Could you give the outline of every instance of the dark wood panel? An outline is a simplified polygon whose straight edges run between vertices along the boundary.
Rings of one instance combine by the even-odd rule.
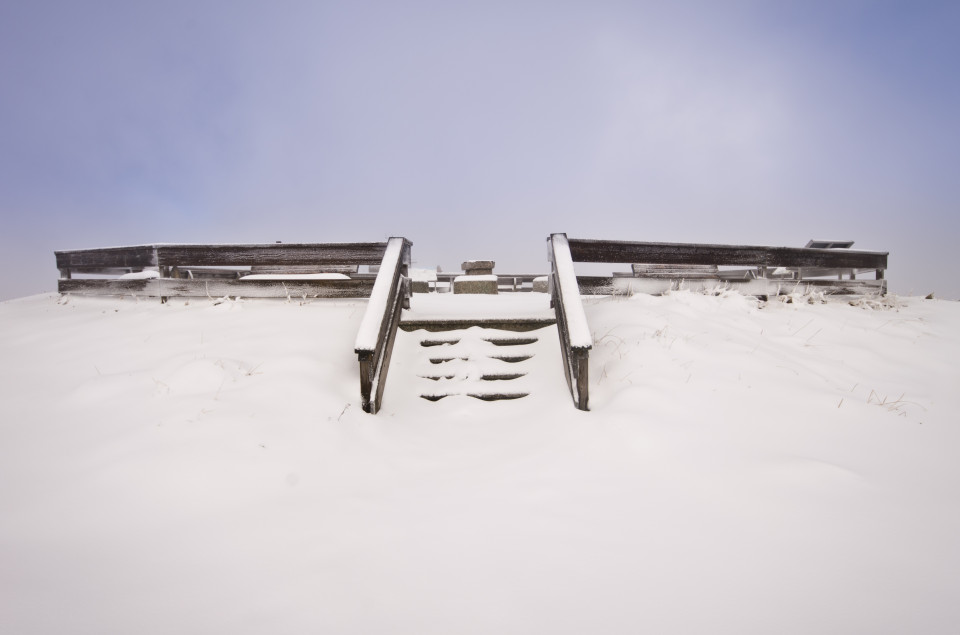
[[[263,280],[261,281],[161,279],[159,296],[172,297],[184,296],[193,297],[211,296],[216,298],[225,296],[255,298],[283,298],[288,296],[295,299],[304,297],[311,298],[368,298],[373,288],[373,282],[365,280],[314,280],[292,281]]]
[[[742,266],[859,268],[886,269],[888,252],[868,252],[864,251],[756,246],[639,242],[569,239],[571,255],[575,262],[737,265]]]
[[[684,288],[695,290],[709,290],[717,286],[734,289],[742,293],[763,296],[791,293],[795,291],[806,292],[814,290],[830,295],[857,295],[886,292],[886,280],[841,280],[819,279],[796,281],[792,280],[761,279],[716,281],[697,279],[683,280]],[[648,277],[639,278],[624,277],[577,276],[580,295],[613,295],[635,293],[659,294],[677,287],[681,282],[680,278],[673,279]]]
[[[155,248],[151,245],[94,249],[55,251],[57,269],[87,270],[91,272],[97,269],[105,269],[118,268],[129,269],[133,268],[140,269],[144,267],[157,265]]]
[[[87,295],[131,295],[158,296],[158,290],[157,279],[123,280],[83,279],[59,279],[58,284],[58,290],[60,294],[75,293]]]
[[[277,244],[221,245],[166,245],[158,247],[159,263],[164,266],[238,266],[321,265],[332,264],[347,265],[380,264],[387,243]]]
[[[353,274],[358,272],[359,265],[328,264],[324,265],[272,265],[264,266],[256,265],[251,267],[250,274],[299,274],[330,273]]]
[[[373,287],[373,281],[365,280],[270,281],[159,279],[131,280],[92,280],[62,279],[58,281],[59,293],[75,293],[89,295],[136,295],[154,297],[207,297],[220,298],[225,296],[255,298],[287,298],[362,298],[369,297]]]
[[[466,329],[476,326],[491,329],[519,332],[524,332],[541,329],[555,324],[555,319],[549,318],[508,318],[461,318],[422,320],[412,319],[405,319],[400,324],[400,328],[405,331],[424,330],[431,332],[439,332]]]

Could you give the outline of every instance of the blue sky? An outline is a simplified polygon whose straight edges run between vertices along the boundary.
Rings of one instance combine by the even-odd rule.
[[[545,271],[545,236],[557,230],[576,237],[802,246],[809,238],[854,239],[860,248],[890,251],[891,290],[960,298],[960,177],[960,3],[942,2],[361,2],[7,2],[0,5],[0,266],[0,300],[55,289],[54,249],[160,242],[318,242],[409,237],[417,266],[456,269],[463,259],[494,258],[498,271]]]

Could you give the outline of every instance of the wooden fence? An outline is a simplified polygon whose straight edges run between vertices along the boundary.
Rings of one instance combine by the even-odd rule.
[[[692,288],[707,288],[722,284],[746,294],[770,296],[797,291],[821,291],[827,294],[886,293],[885,271],[889,253],[846,249],[833,249],[619,241],[568,239],[571,258],[576,262],[611,263],[630,263],[634,273],[609,276],[579,276],[578,280],[581,293],[588,295],[635,292],[658,293],[669,289],[681,279]],[[723,266],[748,267],[744,269],[722,270]],[[872,273],[875,279],[857,278]]]
[[[311,279],[301,273],[306,269],[319,273],[342,271],[344,266],[380,265],[388,243],[275,244],[243,244],[197,245],[170,244],[64,251],[55,252],[57,267],[60,271],[59,292],[95,295],[131,295],[160,298],[179,297],[366,297],[371,294],[376,276],[369,274],[348,274],[342,279]],[[287,278],[265,279],[261,276],[250,277],[258,267],[301,272]],[[116,276],[112,278],[77,278],[78,275]]]
[[[592,342],[580,295],[603,295],[630,291],[663,292],[682,279],[694,285],[730,285],[745,293],[766,296],[797,290],[819,290],[834,294],[886,293],[885,276],[888,254],[883,252],[837,249],[746,246],[570,239],[564,234],[552,234],[548,239],[548,258],[551,264],[549,283],[552,305],[555,310],[567,380],[575,406],[583,411],[588,409],[588,360]],[[632,275],[607,277],[576,276],[573,262],[626,263],[634,264]],[[874,280],[856,279],[857,274],[874,273]],[[745,269],[722,271],[720,266],[749,267]],[[830,280],[816,276],[836,276]]]
[[[359,363],[362,405],[365,412],[376,413],[380,408],[390,360],[402,307],[409,308],[410,285],[407,277],[412,243],[404,238],[391,238],[385,243],[272,244],[238,244],[204,245],[165,244],[55,252],[57,266],[60,271],[59,292],[93,295],[127,295],[156,297],[163,301],[171,297],[344,298],[370,297],[355,344]],[[378,274],[355,273],[359,265],[378,265]],[[75,278],[89,275],[108,276],[113,278]]]

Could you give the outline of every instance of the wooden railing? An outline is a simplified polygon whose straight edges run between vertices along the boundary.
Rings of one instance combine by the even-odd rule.
[[[751,269],[732,271],[718,270],[715,275],[707,275],[701,270],[691,274],[687,279],[698,280],[700,285],[722,282],[749,294],[765,296],[792,291],[799,286],[809,290],[820,290],[832,294],[886,293],[885,272],[889,253],[848,249],[830,249],[702,244],[613,241],[601,240],[568,239],[573,262],[622,263],[653,265],[674,265],[679,267],[669,274],[648,270],[641,275],[635,266],[633,275],[608,277],[582,276],[578,279],[581,292],[588,295],[614,293],[618,291],[635,290],[650,292],[669,284],[669,278],[680,279],[685,277],[681,267],[712,266],[745,266]],[[876,279],[856,279],[857,274],[872,273]],[[830,275],[833,279],[815,278]],[[782,268],[787,274],[776,274]],[[635,278],[647,278],[641,282]]]
[[[299,244],[269,243],[265,244],[237,244],[201,245],[165,244],[55,252],[57,266],[60,271],[59,292],[95,295],[131,295],[160,298],[163,302],[169,297],[345,297],[368,297],[374,287],[374,275],[351,274],[345,279],[304,279],[293,274],[287,279],[247,279],[251,268],[266,267],[300,271],[307,267],[315,271],[342,271],[344,266],[380,265],[387,243],[357,243]],[[76,278],[77,275],[121,276],[117,278]]]
[[[589,330],[581,299],[568,240],[565,234],[552,234],[548,240],[548,259],[551,265],[551,269],[548,280],[548,286],[551,297],[551,304],[555,311],[567,383],[575,406],[581,410],[588,410],[589,391],[588,386],[588,374],[589,352],[592,347],[592,337]]]
[[[581,300],[581,294],[609,294],[638,283],[633,277],[614,277],[576,276],[573,262],[646,264],[654,266],[652,270],[634,266],[634,276],[644,269],[651,284],[670,284],[669,277],[678,278],[687,275],[701,283],[739,284],[744,292],[760,295],[774,295],[800,285],[833,293],[884,293],[888,253],[847,249],[831,249],[663,243],[570,239],[564,234],[552,234],[548,239],[548,258],[552,264],[549,282],[551,301],[556,313],[568,386],[576,408],[587,411],[589,395],[587,368],[592,341]],[[748,274],[719,271],[719,266],[749,266]],[[809,275],[838,275],[833,281],[803,278],[804,270]],[[783,268],[796,276],[789,279],[776,278],[775,268]],[[856,280],[856,273],[874,272],[875,280]],[[677,267],[657,270],[656,265],[672,265]],[[842,280],[845,271],[850,279]]]
[[[355,345],[359,361],[362,405],[365,411],[375,413],[379,410],[402,307],[409,307],[410,286],[406,274],[411,261],[411,242],[403,238],[391,238],[385,243],[178,245],[153,245],[54,252],[60,274],[59,292],[95,295],[130,295],[166,298],[179,296],[240,297],[370,297]],[[340,279],[314,279],[303,272],[354,271],[360,265],[380,265],[377,275],[350,273]],[[121,276],[117,278],[75,278],[76,275]],[[260,270],[270,274],[249,276]]]
[[[390,238],[380,266],[369,302],[356,339],[355,348],[360,367],[362,406],[364,411],[374,414],[379,411],[386,379],[402,308],[409,308],[410,286],[407,274],[411,259],[410,253],[411,243],[403,238]]]

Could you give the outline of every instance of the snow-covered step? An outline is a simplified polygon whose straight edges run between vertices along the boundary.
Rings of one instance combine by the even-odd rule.
[[[461,394],[485,401],[493,401],[519,399],[529,395],[529,393],[523,392],[490,392],[486,393],[470,392],[465,393],[446,393],[422,394],[421,397],[429,401],[438,401],[446,397]]]
[[[530,344],[536,343],[539,338],[537,337],[504,337],[485,337],[484,340],[499,346],[510,346]]]
[[[556,323],[554,317],[507,317],[486,318],[472,317],[442,317],[422,318],[408,317],[402,318],[399,327],[405,331],[425,330],[432,332],[438,332],[467,329],[476,326],[488,329],[523,332],[536,330]]]
[[[531,382],[526,378],[528,374],[520,365],[534,356],[532,345],[539,343],[540,335],[516,335],[512,332],[479,328],[457,331],[444,336],[437,336],[428,331],[419,331],[418,363],[423,371],[417,375],[425,381],[419,392],[422,398],[431,401],[438,401],[448,396],[463,395],[486,401],[494,401],[518,399],[528,396],[531,391]]]

